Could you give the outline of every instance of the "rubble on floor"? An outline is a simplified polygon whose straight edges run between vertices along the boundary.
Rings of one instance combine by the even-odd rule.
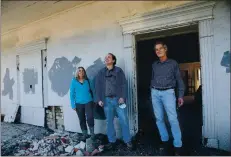
[[[23,133],[19,135],[13,135],[15,136],[10,138],[12,139],[4,140],[3,140],[1,144],[2,146],[2,155],[7,156],[7,155],[18,156],[59,156],[87,156],[96,155],[96,154],[101,152],[102,150],[98,150],[98,147],[102,145],[102,138],[99,137],[105,135],[98,135],[94,142],[89,138],[86,140],[88,144],[86,145],[85,141],[80,141],[81,134],[62,131],[50,132],[45,130],[44,128],[34,126],[31,128],[26,129],[20,133]],[[39,134],[37,132],[41,132],[41,135],[37,135]],[[34,135],[28,134],[30,133],[34,133]],[[20,129],[17,127],[13,128],[16,129]],[[36,131],[36,129],[39,129],[39,131]]]
[[[59,155],[63,156],[63,155],[67,156],[76,155],[78,156],[91,155],[91,151],[95,154],[99,152],[98,149],[95,148],[91,142],[90,147],[86,147],[86,143],[82,141],[79,141],[78,138],[80,135],[74,132],[71,139],[70,133],[55,133],[48,136],[47,136],[40,140],[27,138],[26,140],[20,140],[15,142],[17,143],[14,148],[15,152],[13,155],[20,156],[34,155],[39,156],[59,156]],[[85,148],[85,146],[88,151],[86,153]],[[91,141],[88,138],[87,141]]]
[[[159,156],[158,147],[158,141],[156,137],[152,139],[149,135],[146,139],[143,134],[138,134],[133,140],[136,150],[128,150],[123,142],[118,139],[115,149],[107,151],[104,151],[104,144],[108,143],[106,135],[98,134],[96,136],[94,142],[89,138],[85,141],[80,141],[81,137],[81,134],[69,132],[61,131],[49,131],[42,127],[38,127],[30,125],[24,124],[16,124],[1,122],[1,155],[4,156],[92,156],[96,155],[109,156]],[[204,156],[229,155],[229,153],[215,149],[201,147],[201,148],[187,155],[195,155]]]

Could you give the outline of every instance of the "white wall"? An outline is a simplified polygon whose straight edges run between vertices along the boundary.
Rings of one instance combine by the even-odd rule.
[[[226,67],[220,65],[224,52],[229,51],[230,53],[230,4],[227,3],[229,2],[222,1],[217,4],[214,9],[214,17],[215,17],[213,25],[214,29],[214,33],[215,57],[214,65],[215,69],[214,68],[215,76],[215,83],[214,85],[216,110],[217,112],[216,119],[217,129],[218,131],[219,147],[225,150],[230,150],[230,95],[230,73],[226,73]],[[230,66],[230,61],[229,64]]]
[[[64,93],[58,93],[52,89],[52,83],[55,81],[51,81],[49,77],[49,73],[54,63],[55,59],[63,57],[67,58],[70,62],[76,57],[82,60],[75,67],[82,66],[88,71],[88,66],[94,65],[94,61],[99,59],[101,62],[100,66],[104,66],[104,58],[106,54],[110,52],[116,54],[118,61],[118,66],[124,69],[123,62],[122,54],[123,50],[123,43],[121,29],[118,24],[112,24],[109,28],[98,31],[89,31],[83,35],[75,36],[70,37],[65,39],[52,41],[52,39],[48,40],[47,49],[47,56],[48,80],[48,104],[51,106],[64,106],[64,119],[65,129],[69,131],[76,131],[81,132],[79,127],[78,118],[75,112],[71,108],[70,103],[69,88],[70,84],[66,80],[72,79],[73,76],[69,77],[72,72],[76,72],[69,69],[72,67],[62,65],[61,67],[67,67],[63,70],[61,75],[58,74],[55,77],[58,81],[57,85],[61,88],[62,91],[69,91]],[[105,122],[97,121],[95,122],[99,125],[95,125],[95,130],[101,133],[105,133],[105,129],[101,129],[105,127]],[[90,71],[88,74],[90,78],[92,73],[94,76],[99,68],[95,68],[96,72]],[[64,78],[62,75],[65,75]]]
[[[123,43],[122,37],[121,30],[119,26],[115,24],[110,27],[111,28],[106,29],[96,32],[90,32],[90,31],[85,34],[81,36],[75,36],[64,39],[57,41],[48,40],[47,51],[48,57],[47,55],[48,62],[47,66],[48,70],[48,74],[56,58],[66,57],[71,62],[75,56],[81,59],[80,63],[75,66],[82,66],[86,69],[91,65],[93,65],[95,60],[100,58],[103,65],[105,55],[110,52],[116,54],[118,61],[118,66],[123,66],[121,59],[122,51],[122,41]],[[51,82],[48,77],[48,93],[49,93],[48,97],[49,105],[69,105],[69,92],[64,96],[59,95],[51,89]],[[59,85],[62,86],[62,84]],[[69,88],[69,83],[68,86]]]
[[[9,111],[10,114],[10,110],[14,107],[10,107],[13,105],[17,105],[17,79],[16,60],[16,56],[13,49],[10,50],[6,52],[2,52],[1,57],[1,112],[2,114],[6,114]],[[7,69],[9,69],[9,77],[5,78]],[[4,82],[5,81],[7,82]]]
[[[81,58],[81,62],[77,66],[81,65],[87,68],[92,65],[94,61],[100,57],[102,61],[108,52],[114,53],[118,58],[118,64],[123,70],[125,60],[122,53],[123,41],[121,28],[117,21],[122,19],[124,17],[132,16],[139,13],[143,13],[168,7],[174,7],[188,2],[184,1],[173,2],[175,1],[157,2],[146,2],[138,1],[136,2],[97,2],[81,7],[77,7],[49,17],[36,21],[35,21],[20,28],[17,28],[1,35],[1,39],[2,51],[20,45],[24,45],[33,41],[45,38],[49,38],[47,47],[48,71],[48,76],[49,78],[49,71],[52,66],[55,59],[61,57],[66,57],[61,59],[63,59],[68,68],[64,69],[64,75],[70,73],[71,69],[74,67],[69,65],[74,56]],[[63,93],[59,93],[59,95],[51,89],[51,80],[48,78],[48,105],[64,106],[64,121],[66,129],[72,131],[80,131],[77,121],[78,121],[76,114],[70,109],[69,90]],[[62,88],[65,89],[70,85],[64,81],[67,79],[59,79],[66,76],[55,75],[61,70],[56,68],[57,72],[52,78],[62,87],[57,89],[59,92]],[[102,130],[101,126],[105,126],[103,122],[98,122],[102,125],[98,125],[97,132],[105,132],[105,127]],[[90,71],[90,73],[94,73],[92,69]],[[56,80],[55,76],[58,76]]]
[[[48,74],[56,58],[64,57],[71,61],[75,56],[81,58],[81,62],[76,66],[83,66],[87,68],[92,65],[95,60],[99,58],[103,61],[103,57],[109,52],[115,53],[118,58],[118,65],[124,69],[124,62],[127,62],[123,57],[123,41],[121,29],[117,22],[124,17],[132,16],[134,15],[168,7],[173,7],[186,2],[164,1],[166,2],[98,2],[81,8],[77,8],[55,16],[29,24],[21,28],[2,35],[2,45],[4,49],[14,47],[19,44],[24,44],[34,40],[49,37],[47,48],[48,62]],[[228,150],[230,145],[230,73],[226,73],[226,68],[220,65],[221,60],[225,51],[230,50],[230,11],[228,5],[221,1],[214,9],[214,27],[215,59],[214,63],[216,80],[214,86],[217,107],[216,109],[217,113],[216,117],[217,121],[218,135],[220,148]],[[51,105],[64,106],[64,121],[66,129],[72,131],[77,131],[79,128],[76,113],[71,110],[69,98],[69,90],[64,96],[60,96],[51,89],[51,82],[48,77],[48,104]],[[2,80],[5,74],[4,69],[7,67],[11,67],[10,76],[15,76],[15,84],[13,85],[14,95],[14,100],[9,100],[8,96],[2,97],[2,104],[3,108],[9,104],[13,104],[17,102],[16,97],[16,69],[14,60],[16,56],[10,52],[6,54],[8,59],[2,58],[1,68],[2,70],[1,77]],[[65,85],[69,85],[61,80],[57,74],[58,77],[56,81],[60,81],[60,86]],[[69,72],[69,69],[64,69],[65,73]],[[102,123],[98,127],[106,125]],[[86,10],[90,11],[86,14]],[[3,84],[1,80],[1,84],[3,88]],[[64,86],[60,88],[65,88]]]

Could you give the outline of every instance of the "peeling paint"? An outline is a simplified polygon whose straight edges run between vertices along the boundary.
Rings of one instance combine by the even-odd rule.
[[[5,75],[3,79],[4,89],[2,91],[2,95],[4,96],[9,95],[9,99],[13,100],[13,86],[15,82],[13,78],[10,79],[10,72],[9,68],[6,68],[6,70]]]
[[[225,51],[227,52],[224,52],[222,59],[220,64],[222,64],[220,65],[226,68],[226,73],[230,73],[230,51]]]
[[[23,73],[23,77],[24,91],[27,95],[28,94],[31,92],[33,94],[35,94],[35,85],[38,84],[38,72],[35,72],[35,69],[31,69],[25,68]]]
[[[51,82],[51,88],[54,92],[58,94],[58,96],[63,97],[68,93],[70,84],[72,79],[75,74],[77,66],[77,65],[81,60],[80,58],[76,57],[70,62],[67,58],[63,57],[59,58],[56,58],[52,66],[49,71],[48,75]]]

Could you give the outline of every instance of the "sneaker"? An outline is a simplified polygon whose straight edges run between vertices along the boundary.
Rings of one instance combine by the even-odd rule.
[[[174,155],[176,156],[180,156],[181,154],[181,147],[175,147],[174,150]]]
[[[127,142],[129,143],[126,143],[127,148],[131,150],[134,148],[132,142]]]
[[[168,155],[168,151],[169,147],[168,141],[166,142],[162,142],[162,143],[159,148],[159,154],[162,156],[167,156]]]

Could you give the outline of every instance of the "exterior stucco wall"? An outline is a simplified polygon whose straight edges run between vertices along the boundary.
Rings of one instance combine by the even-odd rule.
[[[123,70],[125,60],[123,57],[123,41],[122,30],[117,21],[122,19],[122,18],[163,8],[176,6],[180,4],[187,3],[182,1],[176,2],[171,1],[167,2],[160,1],[158,2],[96,2],[80,8],[72,9],[57,15],[49,17],[45,19],[34,22],[14,31],[6,33],[2,35],[2,47],[3,51],[12,47],[19,45],[23,45],[32,41],[48,37],[47,50],[48,87],[48,105],[55,106],[64,106],[64,119],[65,129],[71,131],[80,131],[78,122],[72,123],[73,119],[77,119],[76,113],[70,108],[69,93],[69,82],[75,72],[77,66],[84,66],[86,69],[89,77],[93,77],[97,73],[93,72],[96,71],[103,66],[104,55],[109,52],[115,53],[118,59],[118,64]],[[97,125],[96,132],[100,132],[105,133],[106,130],[101,127],[105,125],[104,122],[96,121]],[[60,63],[63,66],[60,68]]]
[[[168,7],[174,7],[181,4],[187,3],[187,1],[153,1],[147,2],[149,1],[119,2],[121,1],[107,2],[99,1],[79,8],[75,8],[54,16],[51,16],[41,20],[33,22],[20,28],[20,29],[9,32],[2,35],[2,49],[15,46],[19,44],[23,44],[38,39],[45,37],[49,37],[53,40],[57,39],[58,40],[62,38],[84,34],[85,34],[89,31],[102,31],[107,28],[110,28],[112,24],[117,24],[117,21],[122,18],[132,16],[138,14],[147,12]],[[21,16],[20,14],[17,16]]]
[[[213,89],[215,93],[216,115],[216,121],[218,133],[219,147],[225,150],[230,150],[230,104],[231,106],[230,101],[231,101],[230,96],[230,70],[228,70],[228,66],[230,69],[230,56],[229,57],[223,54],[228,51],[229,51],[229,56],[230,54],[230,4],[227,2],[222,1],[224,2],[220,2],[215,6],[214,11],[214,21],[213,25],[214,29],[214,40],[215,54],[214,66],[215,78],[214,87]],[[225,62],[223,66],[222,67],[221,62]]]

